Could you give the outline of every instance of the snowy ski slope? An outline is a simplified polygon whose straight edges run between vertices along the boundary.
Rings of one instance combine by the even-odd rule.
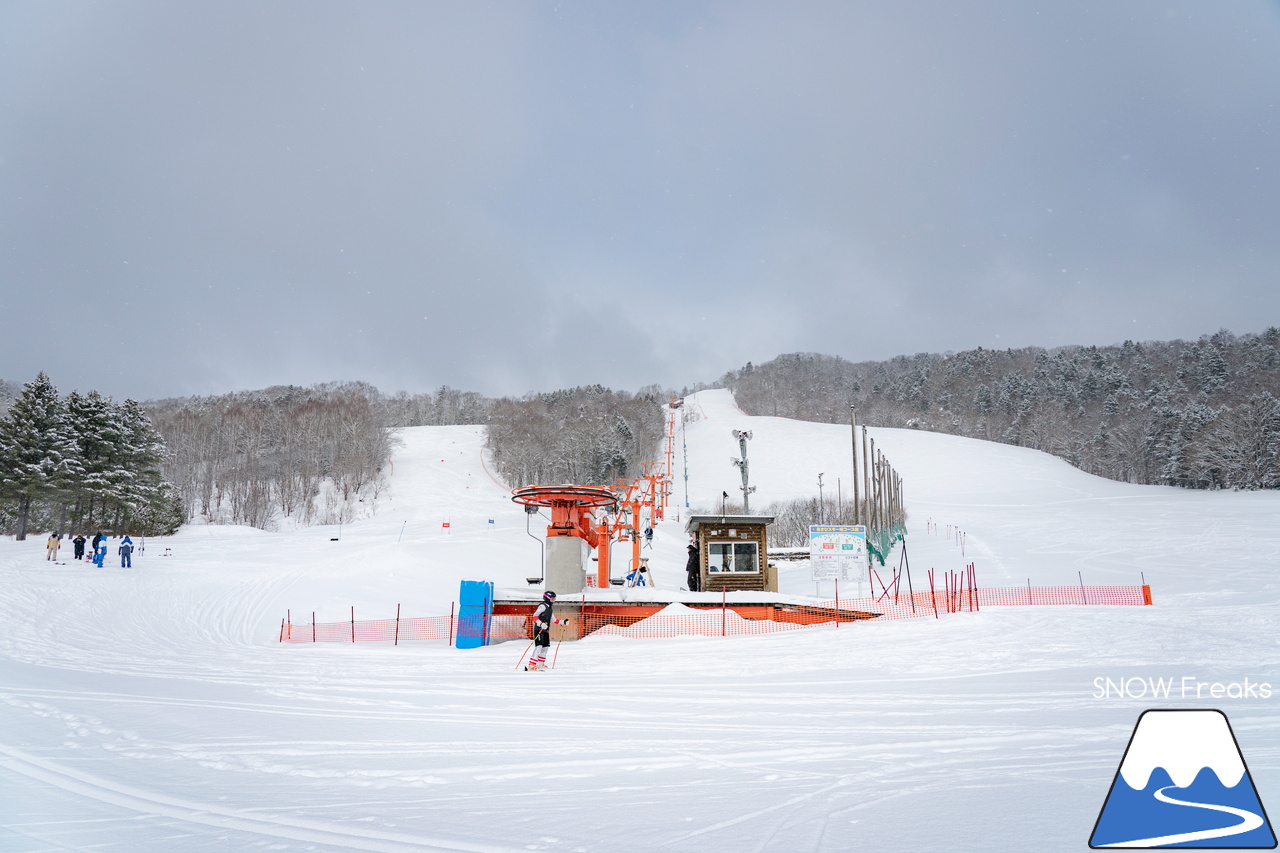
[[[389,490],[371,518],[342,527],[283,532],[194,526],[167,540],[150,539],[132,571],[46,563],[42,536],[0,544],[0,851],[510,851],[1083,850],[1138,715],[1148,707],[1219,707],[1228,715],[1264,804],[1280,809],[1280,632],[1277,627],[1280,493],[1191,493],[1101,481],[1035,451],[935,434],[877,429],[871,433],[906,481],[912,570],[958,570],[972,559],[983,585],[1113,584],[1151,583],[1155,607],[1038,607],[738,638],[594,639],[562,646],[554,672],[515,673],[523,643],[460,652],[439,644],[277,644],[287,608],[296,623],[361,618],[447,614],[461,578],[489,579],[513,589],[537,572],[539,547],[526,533],[526,516],[483,465],[483,430],[474,426],[402,430]],[[732,429],[749,429],[753,506],[816,492],[819,471],[830,494],[849,469],[849,427],[743,416],[726,392],[708,391],[689,399],[699,416],[678,440],[675,509],[685,515],[682,442],[688,445],[690,504],[709,508],[739,484]],[[661,590],[681,581],[686,536],[674,519],[659,526],[651,561]],[[1192,685],[1190,696],[1098,696],[1105,678],[1136,691],[1140,677]],[[1272,697],[1209,697],[1210,684],[1238,685],[1247,680],[1274,686]],[[924,531],[926,519],[967,530],[969,552]],[[782,568],[783,591],[813,593],[802,563]]]

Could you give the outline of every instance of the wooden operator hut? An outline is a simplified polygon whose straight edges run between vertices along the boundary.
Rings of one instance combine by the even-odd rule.
[[[767,525],[776,520],[773,516],[712,515],[690,516],[685,528],[694,538],[698,551],[701,574],[701,587],[703,591],[744,590],[777,592],[776,570],[768,564]]]

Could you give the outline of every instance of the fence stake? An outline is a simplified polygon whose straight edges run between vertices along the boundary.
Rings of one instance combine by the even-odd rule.
[[[1080,581],[1080,585],[1082,597],[1082,603],[1087,605],[1087,601],[1082,576],[1082,572],[1078,572],[1078,576]]]
[[[397,613],[395,627],[394,646],[398,646],[398,638],[401,609],[401,604],[397,603]]]
[[[315,610],[312,613],[312,625],[311,623],[313,638],[313,643],[316,642],[316,621]]]
[[[282,622],[279,642],[283,643],[285,621],[283,618]]]
[[[1028,601],[1028,605],[1032,605],[1033,603],[1032,591],[1031,582],[1029,578],[1027,579]]]
[[[931,600],[935,614],[935,618],[939,618],[938,610],[936,604],[936,596],[934,584],[934,569],[931,568],[928,572]]]
[[[906,542],[904,538],[903,547],[904,566],[908,582],[909,596],[911,602],[912,612],[914,615],[915,611],[914,591],[910,574],[909,561],[906,554]]]
[[[354,609],[354,605],[351,608],[351,632],[352,642],[355,643],[355,628]]]
[[[838,578],[834,580],[835,588],[835,605],[836,627],[838,628],[841,616],[839,603]]]
[[[454,643],[454,616],[455,602],[451,602],[451,608],[449,626],[449,639],[448,644],[451,648]]]
[[[727,588],[722,587],[722,637],[727,635]]]

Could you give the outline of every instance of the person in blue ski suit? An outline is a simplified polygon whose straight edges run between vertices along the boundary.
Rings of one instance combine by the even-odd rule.
[[[626,577],[626,582],[628,586],[649,586],[649,578],[647,562],[649,558],[641,558],[639,567],[628,573]]]
[[[107,540],[108,538],[100,532],[95,536],[94,543],[94,554],[93,563],[101,569],[104,565],[108,549]]]
[[[125,534],[118,549],[121,560],[121,568],[131,568],[131,555],[134,549],[131,538]]]
[[[546,658],[550,643],[550,624],[568,624],[568,620],[559,620],[553,618],[553,608],[556,598],[556,592],[548,590],[544,592],[543,599],[535,611],[533,618],[534,635],[533,650],[528,663],[525,667],[526,672],[547,669]]]

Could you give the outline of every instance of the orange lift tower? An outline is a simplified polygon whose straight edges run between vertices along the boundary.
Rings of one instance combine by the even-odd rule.
[[[668,479],[663,473],[650,473],[643,477],[631,479],[622,479],[618,481],[624,491],[618,502],[620,508],[630,513],[631,517],[629,521],[623,528],[619,541],[632,541],[630,571],[635,571],[639,568],[641,559],[643,512],[647,506],[649,513],[649,520],[651,525],[658,523],[664,516],[667,493],[665,486]]]
[[[607,589],[610,585],[610,546],[614,538],[632,543],[630,571],[638,570],[641,559],[643,509],[648,506],[650,525],[664,519],[670,492],[675,420],[674,407],[668,412],[666,464],[645,464],[646,475],[639,478],[618,480],[618,485],[612,488],[568,484],[528,486],[514,490],[512,500],[526,506],[549,507],[552,513],[552,523],[548,526],[544,587],[561,594],[576,592],[586,587],[585,547],[596,547],[598,566],[596,586]],[[594,514],[603,511],[599,520]]]
[[[593,516],[594,510],[617,506],[618,498],[609,488],[563,484],[530,486],[514,490],[512,500],[526,506],[549,507],[553,518],[547,529],[544,588],[562,594],[580,592],[586,585],[584,548],[604,546],[600,553],[605,555],[600,568],[607,587],[608,582],[607,546],[613,532],[608,526],[598,527]]]

